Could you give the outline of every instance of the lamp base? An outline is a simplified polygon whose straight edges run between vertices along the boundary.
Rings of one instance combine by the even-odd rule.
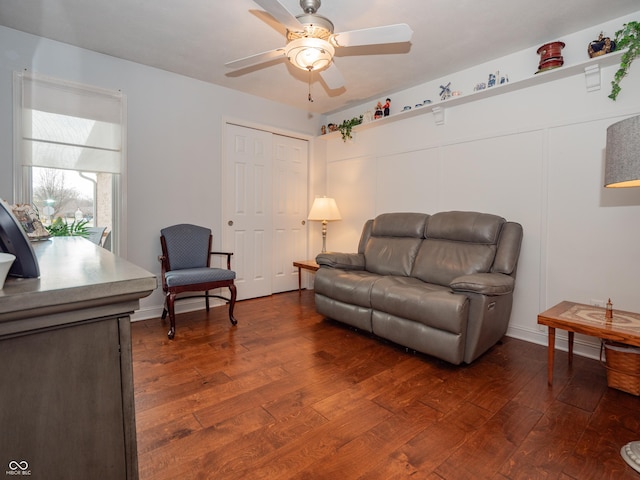
[[[328,221],[324,220],[322,222],[322,253],[326,253],[326,245],[327,229],[327,225]]]
[[[635,470],[640,473],[640,441],[633,441],[622,447],[620,453],[625,462]]]

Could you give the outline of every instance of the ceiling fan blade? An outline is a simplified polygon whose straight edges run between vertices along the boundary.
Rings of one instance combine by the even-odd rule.
[[[304,30],[303,26],[295,16],[290,12],[277,0],[253,0],[278,21],[280,23],[285,26],[289,30],[295,32]]]
[[[397,24],[350,31],[338,33],[331,36],[331,43],[338,47],[344,47],[394,43],[407,42],[411,40],[413,32],[407,24]]]
[[[329,89],[332,90],[337,89],[344,86],[345,82],[344,78],[335,64],[332,61],[328,68],[319,72],[322,79]]]
[[[274,60],[280,57],[285,58],[285,52],[284,48],[278,48],[278,49],[256,54],[246,57],[225,63],[225,66],[229,68],[238,69],[244,68]]]

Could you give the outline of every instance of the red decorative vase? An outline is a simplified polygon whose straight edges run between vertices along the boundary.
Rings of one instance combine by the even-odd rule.
[[[565,46],[565,42],[557,41],[545,44],[538,48],[537,52],[540,56],[539,69],[538,71],[541,71],[562,66],[564,62],[561,52]]]

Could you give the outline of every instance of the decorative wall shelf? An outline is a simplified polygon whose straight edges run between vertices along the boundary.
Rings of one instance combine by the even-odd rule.
[[[434,116],[434,120],[437,125],[444,125],[446,109],[459,105],[523,89],[580,74],[585,74],[585,87],[588,92],[596,91],[601,88],[601,69],[610,66],[620,64],[620,58],[626,50],[620,50],[602,56],[591,58],[583,62],[542,72],[521,80],[506,83],[464,95],[452,97],[446,100],[433,103],[401,112],[366,123],[358,125],[353,128],[355,132],[400,120],[431,112]],[[341,134],[338,132],[331,132],[318,138],[333,138]]]

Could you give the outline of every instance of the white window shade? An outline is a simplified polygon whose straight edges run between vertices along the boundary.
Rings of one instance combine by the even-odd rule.
[[[123,101],[121,93],[107,91],[71,84],[67,84],[36,76],[22,74],[22,164],[26,166],[34,166],[95,172],[120,173],[122,169],[122,137]]]

